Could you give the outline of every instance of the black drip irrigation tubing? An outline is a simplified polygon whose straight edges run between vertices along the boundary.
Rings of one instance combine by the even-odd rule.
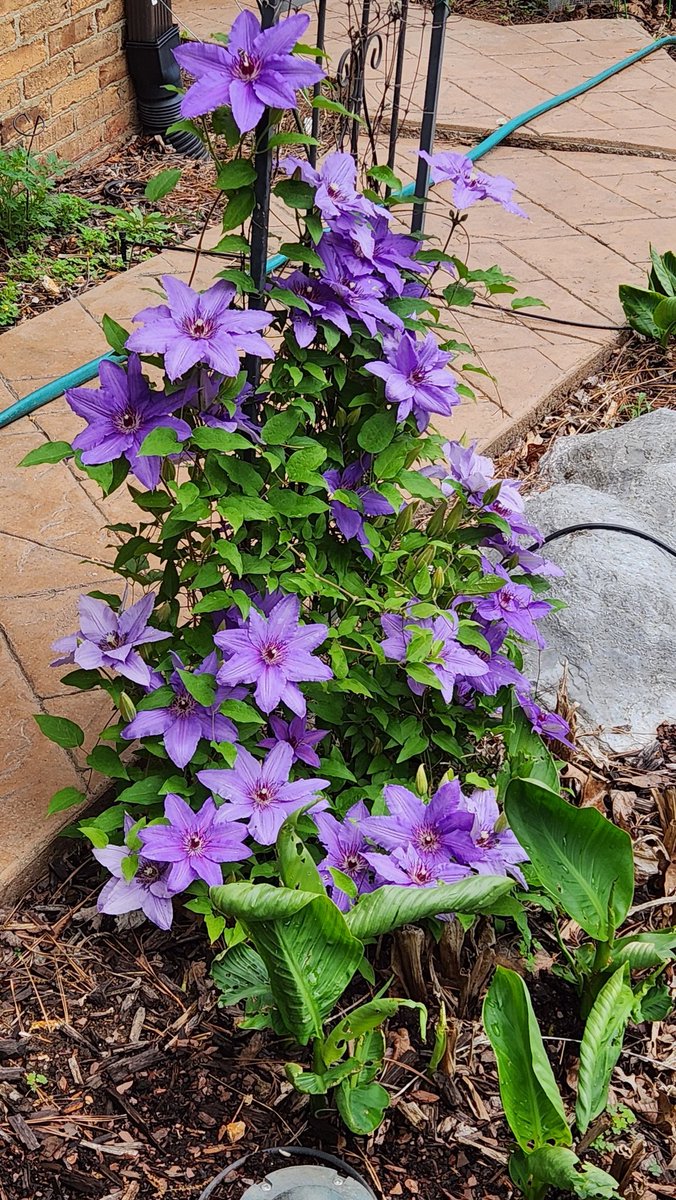
[[[582,522],[558,529],[545,536],[542,542],[537,542],[528,547],[528,552],[536,552],[543,546],[570,534],[591,531],[610,531],[638,538],[654,545],[676,559],[676,549],[655,536],[631,527],[613,523],[601,522]]]

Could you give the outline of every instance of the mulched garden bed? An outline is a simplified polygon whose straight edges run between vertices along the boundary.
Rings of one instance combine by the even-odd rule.
[[[78,197],[96,206],[69,232],[49,234],[46,239],[32,236],[23,251],[0,244],[0,331],[75,297],[166,248],[180,244],[200,229],[213,200],[214,174],[211,162],[183,157],[158,138],[138,136],[128,141],[104,162],[87,168],[66,170],[58,179],[56,194]],[[150,179],[171,167],[183,172],[177,186],[166,198],[153,202],[144,198],[144,187]],[[17,285],[11,296],[11,305],[2,289],[8,283]]]
[[[53,860],[50,872],[2,922],[0,943],[0,1200],[154,1200],[158,1197],[196,1199],[209,1179],[247,1151],[271,1145],[300,1144],[336,1151],[364,1173],[378,1195],[431,1200],[490,1200],[514,1195],[506,1170],[509,1134],[501,1115],[494,1060],[480,1023],[481,998],[494,963],[504,962],[525,972],[557,1078],[570,1103],[580,1028],[575,994],[553,972],[559,951],[548,929],[533,912],[531,945],[527,950],[510,925],[495,934],[482,922],[454,965],[453,939],[430,973],[426,947],[422,962],[431,1017],[442,995],[452,1016],[445,1073],[426,1069],[431,1046],[423,1047],[409,1014],[389,1023],[386,1082],[393,1104],[380,1131],[371,1140],[347,1137],[330,1111],[311,1112],[309,1099],[292,1091],[283,1074],[285,1046],[269,1034],[238,1031],[233,1010],[221,1011],[208,974],[208,951],[202,928],[188,912],[180,913],[173,933],[98,916],[94,907],[99,872],[83,845],[72,845]],[[594,805],[632,834],[637,864],[636,930],[673,925],[676,909],[676,873],[676,729],[663,727],[656,743],[634,759],[578,754],[565,770],[579,803]],[[585,1143],[595,1142],[594,1160],[623,1180],[629,1200],[659,1200],[676,1186],[676,1061],[673,1020],[630,1028],[613,1080],[610,1112],[593,1124]],[[397,966],[387,939],[378,948],[377,970],[383,981]],[[247,1173],[233,1185],[222,1185],[216,1197],[240,1196]],[[395,978],[392,994],[404,994],[404,983]],[[571,924],[565,934],[574,943],[577,930]]]

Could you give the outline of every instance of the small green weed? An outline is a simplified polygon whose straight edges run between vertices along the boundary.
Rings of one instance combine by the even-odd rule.
[[[19,318],[20,314],[19,300],[20,298],[20,290],[18,284],[13,280],[9,278],[0,289],[0,328],[11,325]]]
[[[45,1085],[48,1081],[46,1076],[42,1074],[31,1071],[26,1074],[25,1080],[28,1087],[33,1093],[37,1093],[41,1085]]]

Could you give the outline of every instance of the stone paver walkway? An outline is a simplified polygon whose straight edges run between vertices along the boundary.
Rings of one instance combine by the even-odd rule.
[[[500,147],[487,158],[486,169],[516,179],[528,223],[491,206],[476,206],[468,223],[472,265],[484,267],[497,263],[517,278],[521,292],[540,297],[550,306],[547,315],[604,329],[549,325],[530,316],[456,310],[449,316],[461,339],[476,346],[480,362],[499,381],[497,386],[477,375],[467,376],[478,400],[460,408],[444,432],[478,438],[484,447],[495,447],[532,421],[558,390],[584,376],[617,335],[611,327],[621,322],[617,285],[642,279],[650,241],[662,250],[676,245],[676,164],[654,154],[676,149],[676,125],[667,126],[670,96],[676,109],[676,63],[662,55],[633,68],[592,95],[597,108],[566,106],[563,130],[572,146],[590,143],[590,120],[607,122],[601,142],[612,143],[614,153],[551,149],[543,127],[536,148]],[[15,465],[35,445],[73,436],[80,426],[62,398],[0,432],[0,555],[0,697],[4,718],[0,735],[0,893],[22,888],[60,825],[59,819],[44,820],[47,798],[60,787],[85,785],[84,756],[59,749],[39,737],[31,714],[41,711],[71,716],[88,731],[100,728],[103,707],[63,687],[49,665],[49,643],[74,629],[78,594],[109,582],[106,566],[114,553],[102,525],[127,515],[123,496],[102,502],[94,485],[71,465],[20,469]],[[477,135],[541,97],[514,89],[506,72],[516,73],[525,88],[554,91],[576,82],[587,69],[596,71],[644,42],[645,34],[633,21],[595,21],[503,28],[453,18],[445,58],[449,79],[463,80],[464,109],[450,84],[443,87],[440,120],[446,132],[472,128]],[[151,299],[159,275],[169,272],[188,278],[192,259],[184,253],[169,251],[0,337],[0,408],[107,349],[100,325],[105,312],[124,324]],[[194,0],[175,0],[175,10],[197,34],[227,27],[233,4],[200,5]],[[415,171],[415,140],[400,141],[398,168],[404,177]],[[445,240],[445,209],[432,203],[426,229]],[[214,259],[200,259],[196,286],[207,287],[219,267]],[[488,116],[473,104],[473,89],[494,106]],[[644,153],[620,153],[623,131]],[[604,89],[609,118],[600,115]]]

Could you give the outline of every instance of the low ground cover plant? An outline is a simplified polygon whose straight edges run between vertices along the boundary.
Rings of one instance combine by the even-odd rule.
[[[670,250],[661,255],[651,245],[650,250],[651,265],[646,288],[625,284],[620,285],[619,295],[629,326],[646,337],[659,342],[664,348],[668,345],[676,332],[676,256]]]
[[[57,297],[62,289],[97,281],[170,244],[177,238],[170,221],[153,207],[176,182],[179,172],[169,169],[150,181],[140,202],[129,209],[93,202],[59,187],[59,182],[69,166],[53,154],[40,155],[32,151],[32,138],[29,143],[0,148],[0,265],[3,282],[0,288],[0,329],[14,323],[21,315],[22,292],[42,282],[50,295]]]
[[[109,806],[76,822],[106,873],[98,909],[112,915],[137,913],[168,930],[178,898],[204,919],[208,937],[220,950],[212,971],[225,1004],[244,1004],[243,1023],[312,1046],[312,1066],[289,1063],[293,1086],[312,1097],[332,1094],[348,1128],[366,1134],[378,1126],[389,1097],[376,1078],[385,1054],[382,1023],[403,1001],[381,993],[345,1016],[336,1007],[357,973],[375,986],[368,946],[405,924],[431,920],[438,935],[454,913],[468,928],[478,914],[513,918],[527,932],[526,900],[578,919],[596,948],[569,963],[591,1015],[621,965],[648,966],[615,936],[632,900],[631,848],[611,843],[616,830],[597,813],[579,813],[560,796],[555,751],[570,744],[567,723],[541,707],[523,670],[522,646],[544,644],[539,623],[557,605],[549,590],[558,569],[541,554],[516,481],[497,479],[489,458],[433,431],[468,392],[452,358],[463,352],[436,301],[471,303],[474,287],[512,288],[498,268],[477,273],[446,249],[401,232],[399,180],[376,169],[362,190],[351,156],[334,151],[315,166],[303,156],[313,139],[276,131],[281,112],[322,77],[314,51],[298,46],[309,19],[297,13],[264,33],[251,13],[241,13],[225,44],[183,45],[176,54],[195,81],[183,99],[183,122],[212,148],[216,134],[230,143],[230,161],[217,163],[225,251],[243,257],[202,294],[176,276],[162,278],[166,301],[137,313],[131,333],[107,319],[105,328],[118,359],[101,363],[100,388],[75,388],[67,397],[84,424],[71,445],[54,441],[27,456],[26,464],[72,459],[109,495],[126,483],[138,517],[109,526],[116,551],[110,588],[81,597],[77,630],[56,645],[66,684],[107,694],[111,714],[86,763],[111,782]],[[284,259],[261,287],[247,268],[261,123],[273,148],[294,145],[273,192],[292,238],[277,247]],[[512,183],[480,173],[461,155],[442,154],[431,162],[436,181],[451,201],[450,232],[475,202],[490,201],[514,211]],[[84,730],[62,717],[36,718],[47,737],[74,750],[84,745]],[[52,813],[81,804],[84,794],[70,787],[53,796]],[[548,831],[566,826],[560,844],[541,841],[544,810]],[[598,874],[603,836],[615,855],[608,870]],[[163,372],[161,385],[151,384],[146,367]]]

